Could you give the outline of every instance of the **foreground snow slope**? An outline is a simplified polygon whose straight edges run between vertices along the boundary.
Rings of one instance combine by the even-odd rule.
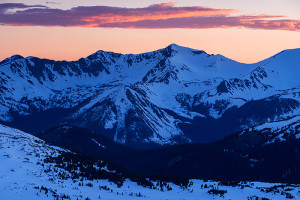
[[[234,199],[238,200],[243,199],[260,199],[263,197],[270,199],[285,199],[288,197],[300,198],[299,185],[292,185],[251,182],[235,184],[235,186],[228,186],[220,185],[220,183],[211,181],[205,182],[201,180],[191,180],[190,186],[186,188],[182,188],[169,182],[168,185],[173,189],[168,192],[166,186],[156,189],[152,189],[140,186],[136,183],[126,179],[123,185],[119,187],[115,184],[106,180],[90,180],[80,177],[74,179],[68,178],[68,172],[61,168],[50,162],[45,162],[45,158],[53,158],[62,154],[65,150],[52,146],[48,145],[43,141],[19,130],[0,125],[0,199],[7,200],[57,199],[61,199],[95,199],[157,199]],[[211,194],[215,191],[224,193],[224,197],[220,194]]]

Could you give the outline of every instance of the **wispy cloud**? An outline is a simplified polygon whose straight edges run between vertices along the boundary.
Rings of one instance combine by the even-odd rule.
[[[12,3],[0,4],[0,24],[4,25],[25,26],[68,26],[91,27],[102,27],[111,28],[113,27],[126,28],[165,29],[170,28],[192,28],[196,29],[213,28],[243,27],[257,29],[300,31],[300,20],[288,19],[284,16],[278,15],[251,15],[245,16],[243,15],[237,16],[237,10],[231,9],[217,9],[199,6],[185,7],[176,7],[174,2],[157,4],[142,8],[129,8],[102,6],[76,7],[67,10],[55,9],[39,5],[28,6],[30,5]]]
[[[50,4],[59,5],[62,4],[57,2],[52,1],[46,1],[46,4]]]
[[[220,28],[243,27],[255,29],[283,30],[296,31],[300,31],[300,20],[268,20],[271,18],[277,18],[280,16],[268,16],[264,15],[262,16],[236,16],[232,17],[228,16],[213,16],[207,17],[203,16],[178,18],[165,19],[153,20],[142,20],[134,22],[121,22],[102,24],[101,27],[109,27],[132,28],[140,28],[157,29],[180,28],[204,29],[211,28]]]

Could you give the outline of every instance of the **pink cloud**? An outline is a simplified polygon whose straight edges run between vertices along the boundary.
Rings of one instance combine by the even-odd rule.
[[[158,7],[163,8],[168,7],[172,7],[178,3],[176,2],[167,2],[169,3],[165,3],[155,4],[149,7]]]
[[[174,2],[157,4],[142,8],[128,8],[101,6],[77,7],[68,10],[54,9],[43,6],[31,6],[23,4],[8,3],[4,4],[0,4],[0,24],[4,25],[25,26],[60,26],[99,27],[137,28],[154,29],[181,28],[192,28],[196,29],[213,28],[245,27],[255,29],[285,30],[294,31],[300,31],[300,20],[286,19],[278,19],[286,16],[265,15],[251,16],[230,16],[238,11],[232,9],[217,9],[199,6],[185,7],[176,7]],[[15,12],[7,12],[13,10]]]

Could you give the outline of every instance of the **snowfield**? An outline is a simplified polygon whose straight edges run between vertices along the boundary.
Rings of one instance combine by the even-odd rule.
[[[300,199],[300,185],[294,185],[275,183],[247,182],[233,184],[229,186],[223,183],[213,181],[191,180],[188,187],[181,187],[172,183],[167,183],[169,187],[163,186],[156,189],[152,189],[139,185],[127,178],[121,187],[110,181],[101,179],[87,180],[86,178],[80,177],[73,179],[69,177],[69,172],[59,167],[54,163],[44,161],[48,158],[54,158],[68,151],[57,147],[48,145],[43,141],[31,135],[15,129],[0,125],[0,200],[21,200],[44,199],[124,199],[153,199],[157,200],[176,199],[180,200],[189,199],[230,199],[235,200],[250,199],[275,199],[277,200],[291,198],[296,199]],[[158,185],[157,181],[152,183]]]

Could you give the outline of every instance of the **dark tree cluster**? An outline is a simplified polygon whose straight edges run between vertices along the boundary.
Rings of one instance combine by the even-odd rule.
[[[123,174],[114,170],[110,165],[103,162],[92,157],[72,153],[68,152],[62,152],[59,156],[55,157],[49,157],[45,159],[45,163],[55,163],[55,168],[60,168],[66,170],[70,174],[64,174],[60,172],[58,173],[59,177],[63,179],[70,178],[74,180],[78,179],[83,177],[90,181],[100,179],[106,179],[114,183],[120,187],[123,185],[125,178]],[[91,186],[89,182],[87,186]]]
[[[222,198],[226,192],[227,194],[227,190],[221,190],[217,188],[214,188],[207,191],[209,192],[207,193],[215,195],[220,195]]]
[[[183,189],[191,186],[192,182],[188,178],[182,177],[170,176],[150,175],[150,176],[139,174],[133,173],[107,161],[99,160],[98,158],[77,153],[63,152],[59,156],[55,157],[48,156],[44,161],[46,163],[52,163],[56,164],[51,168],[49,165],[45,170],[46,174],[53,170],[57,174],[59,178],[65,180],[71,178],[74,182],[78,181],[80,186],[85,186],[93,187],[93,183],[84,183],[84,178],[90,181],[104,179],[108,180],[114,183],[121,188],[124,182],[127,178],[141,186],[146,187],[152,189],[157,189],[163,191],[169,191],[173,189],[167,182],[172,182],[178,185]],[[156,186],[152,182],[157,182]]]
[[[69,200],[71,199],[69,195],[63,194],[58,194],[57,191],[50,188],[48,188],[44,186],[36,186],[33,188],[39,190],[39,192],[39,193],[36,194],[39,196],[41,196],[38,194],[44,193],[47,197],[50,195],[52,195],[54,200]]]

